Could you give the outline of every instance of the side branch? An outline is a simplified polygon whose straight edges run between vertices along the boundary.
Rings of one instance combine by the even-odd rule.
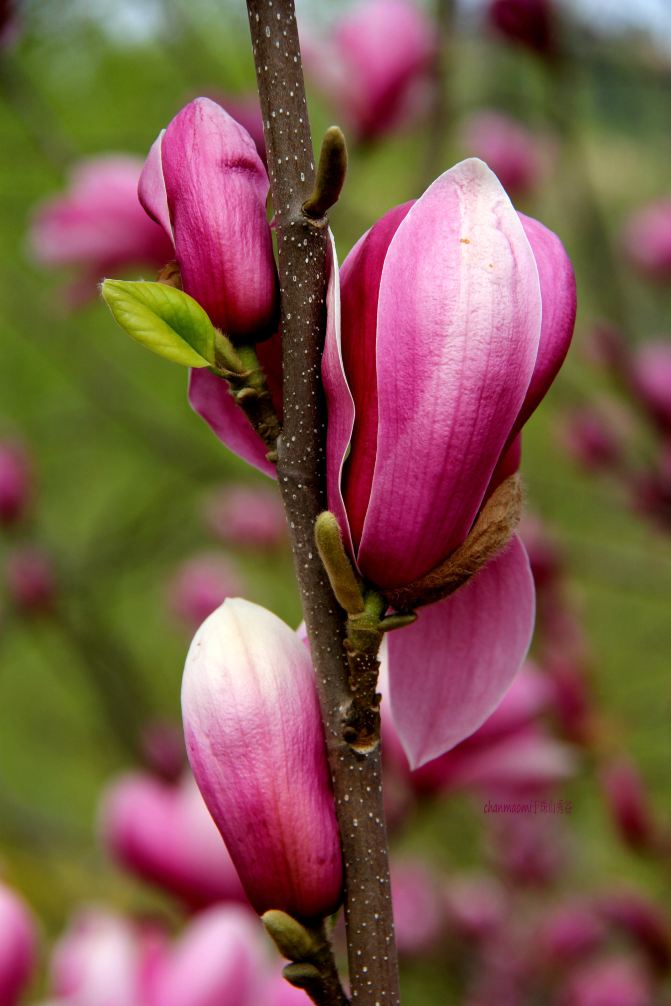
[[[345,865],[346,885],[345,902],[352,1001],[363,1006],[396,1006],[399,1002],[398,972],[394,944],[386,830],[383,813],[379,747],[375,743],[367,753],[356,752],[343,738],[343,713],[351,702],[344,646],[344,616],[335,599],[314,542],[315,521],[325,507],[325,412],[320,376],[325,327],[328,234],[323,216],[317,220],[302,209],[313,193],[328,190],[326,200],[308,204],[308,210],[322,212],[336,188],[331,183],[315,188],[315,172],[293,0],[246,0],[264,125],[278,245],[283,343],[284,389],[284,431],[278,443],[278,477],[290,528],[295,563],[322,708]]]

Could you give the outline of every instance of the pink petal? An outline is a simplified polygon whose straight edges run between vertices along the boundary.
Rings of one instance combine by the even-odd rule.
[[[377,346],[379,428],[373,485],[358,556],[359,567],[372,581],[383,586],[403,585],[427,573],[464,540],[480,507],[493,472],[520,412],[534,368],[541,330],[541,298],[536,262],[518,217],[500,183],[484,163],[471,158],[443,174],[410,210],[395,234],[385,259],[379,296]]]
[[[389,680],[391,713],[411,767],[416,768],[444,753],[474,732],[495,709],[513,680],[525,657],[533,631],[535,601],[533,581],[526,553],[520,540],[515,536],[505,551],[485,566],[468,584],[446,599],[420,610],[416,623],[389,635]]]
[[[267,174],[251,137],[223,108],[206,98],[198,98],[185,107],[167,127],[161,147],[163,172],[175,241],[176,258],[180,266],[184,290],[196,299],[208,313],[213,323],[231,336],[270,330],[277,312],[277,280],[270,229],[266,217],[266,203],[269,187]]]
[[[341,851],[328,770],[325,741],[309,652],[295,633],[268,610],[240,599],[228,600],[201,625],[187,657],[181,699],[189,760],[206,803],[224,839],[250,901],[259,913],[274,907],[303,918],[322,917],[337,908],[341,895],[342,874]]]
[[[392,238],[413,204],[407,203],[391,210],[356,244],[343,264],[341,271],[341,330],[342,364],[354,405],[354,426],[351,434],[349,463],[344,467],[343,494],[353,541],[356,547],[360,540],[369,500],[376,455],[378,416],[376,386],[376,341],[379,288],[386,254]],[[329,440],[328,451],[340,452],[342,444]],[[329,401],[329,426],[331,406]]]
[[[141,204],[149,216],[157,223],[162,226],[165,232],[174,244],[174,237],[171,223],[162,163],[162,145],[166,130],[162,130],[150,149],[141,174],[138,187],[138,196]]]
[[[191,370],[189,382],[189,401],[195,412],[203,418],[221,442],[234,453],[264,473],[272,478],[276,477],[275,465],[267,459],[268,447],[251,426],[245,414],[231,396],[227,382],[204,368]]]
[[[567,354],[573,333],[576,314],[576,282],[571,262],[559,238],[552,232],[535,219],[519,214],[526,235],[533,251],[538,269],[542,302],[542,324],[537,358],[533,374],[516,427],[519,431],[546,395]]]

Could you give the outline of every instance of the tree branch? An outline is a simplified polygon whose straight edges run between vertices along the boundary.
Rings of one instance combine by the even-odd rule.
[[[278,246],[281,295],[284,379],[284,427],[278,446],[278,477],[291,532],[293,551],[323,715],[344,858],[346,882],[345,905],[352,1000],[361,1006],[395,1006],[400,1002],[390,894],[387,835],[383,812],[379,745],[364,753],[354,751],[343,738],[342,712],[351,701],[344,648],[344,616],[336,602],[313,540],[317,515],[325,509],[325,414],[320,375],[324,336],[328,238],[325,220],[311,218],[301,209],[314,190],[315,172],[293,0],[246,0],[263,118]]]

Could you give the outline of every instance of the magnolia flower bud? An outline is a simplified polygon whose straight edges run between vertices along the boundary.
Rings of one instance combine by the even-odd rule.
[[[270,186],[266,171],[250,135],[223,108],[207,98],[197,98],[180,111],[155,142],[143,168],[138,196],[150,217],[160,224],[174,244],[174,256],[179,264],[183,289],[206,310],[213,324],[230,337],[249,342],[271,335],[278,315],[278,287],[270,229],[266,217],[266,200]]]
[[[4,1006],[15,1006],[32,975],[36,960],[36,935],[34,923],[26,906],[16,893],[0,882],[0,1003]]]
[[[281,620],[263,608],[240,599],[229,599],[202,624],[187,655],[182,691],[182,706],[187,750],[191,766],[206,803],[224,839],[251,903],[261,913],[273,907],[302,918],[322,917],[335,910],[341,899],[342,870],[340,846],[327,763],[324,737],[309,653],[303,643]]]

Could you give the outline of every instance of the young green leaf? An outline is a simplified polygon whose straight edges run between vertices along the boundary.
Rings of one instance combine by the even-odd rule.
[[[180,290],[162,283],[155,282],[107,280],[102,283],[102,295],[117,322],[131,337],[159,356],[185,366],[201,368],[213,365],[215,361],[214,343],[215,331],[206,313],[195,300]]]

